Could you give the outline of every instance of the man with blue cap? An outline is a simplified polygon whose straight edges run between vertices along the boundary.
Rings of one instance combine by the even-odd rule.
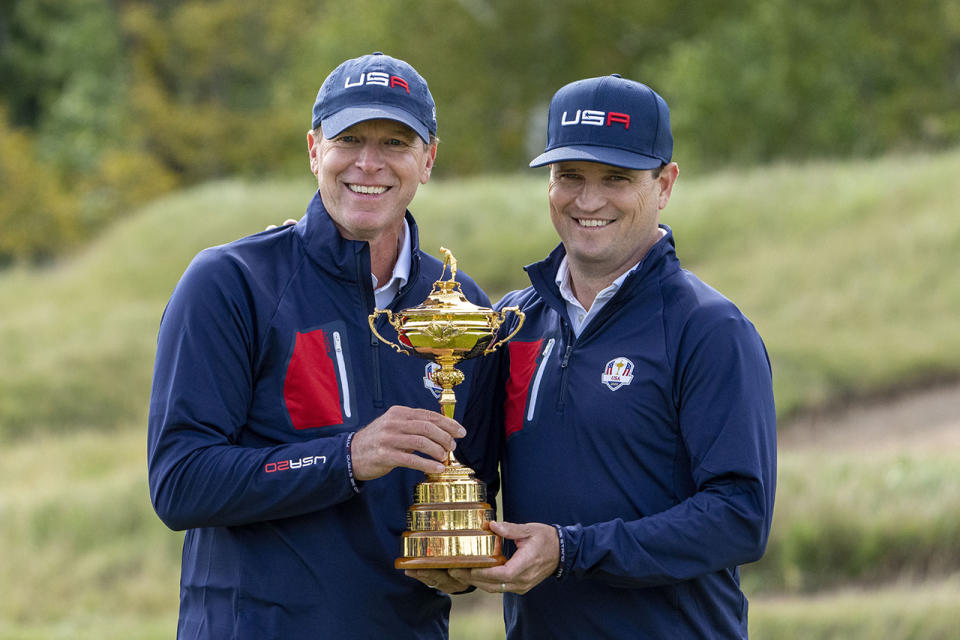
[[[202,251],[190,264],[173,293],[161,320],[149,415],[148,462],[151,499],[160,518],[173,529],[184,530],[178,637],[191,639],[338,638],[446,638],[449,596],[407,577],[392,567],[414,486],[426,472],[437,472],[464,428],[436,411],[438,391],[425,362],[398,354],[371,336],[367,318],[374,308],[402,309],[422,303],[441,276],[443,263],[420,250],[416,223],[407,208],[419,186],[429,180],[437,152],[435,104],[425,80],[406,62],[378,53],[343,62],[327,77],[317,95],[306,148],[319,188],[301,221]],[[463,291],[474,304],[490,305],[482,291],[460,270]],[[457,396],[470,397],[470,362]]]
[[[465,414],[469,436],[458,451],[461,459],[480,472],[501,457],[503,522],[490,525],[516,547],[506,565],[487,569],[449,570],[452,577],[490,592],[503,592],[507,638],[746,638],[748,605],[739,585],[739,565],[757,560],[765,549],[773,511],[776,459],[775,413],[768,356],[756,329],[734,304],[679,265],[671,229],[658,221],[678,178],[667,103],[646,85],[614,75],[577,81],[558,90],[550,105],[546,150],[530,166],[550,165],[548,194],[551,219],[562,242],[545,260],[525,267],[533,286],[508,294],[498,306],[518,305],[527,318],[498,363],[482,362],[473,384],[500,390],[496,402],[475,398]],[[490,421],[503,426],[484,442],[472,436]]]

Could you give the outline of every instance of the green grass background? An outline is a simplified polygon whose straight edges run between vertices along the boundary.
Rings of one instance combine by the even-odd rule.
[[[48,269],[6,269],[0,278],[0,638],[169,638],[175,627],[181,534],[168,532],[150,510],[145,477],[145,421],[157,325],[165,303],[182,270],[197,251],[301,215],[315,187],[307,180],[257,183],[223,180],[160,200],[111,227],[84,252]],[[957,378],[960,371],[960,279],[956,275],[960,244],[960,151],[865,161],[776,166],[748,171],[730,170],[679,182],[662,220],[674,228],[682,263],[739,304],[761,331],[773,360],[778,411],[785,424],[798,412]],[[960,450],[915,450],[874,454],[806,450],[781,450],[777,508],[767,556],[743,570],[745,589],[751,598],[751,629],[755,638],[948,638],[960,623]],[[428,251],[445,245],[494,298],[527,282],[519,266],[542,257],[557,242],[546,212],[546,173],[435,181],[422,188],[413,206]],[[478,594],[455,604],[452,638],[502,638],[498,599]]]

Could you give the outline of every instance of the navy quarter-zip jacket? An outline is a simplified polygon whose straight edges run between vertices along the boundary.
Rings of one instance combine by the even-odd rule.
[[[374,308],[368,243],[342,239],[317,194],[300,222],[200,252],[187,269],[169,301],[160,326],[149,416],[148,455],[150,493],[157,514],[170,528],[187,531],[183,549],[178,637],[191,639],[342,638],[446,638],[449,598],[393,568],[415,484],[425,476],[405,468],[364,483],[353,480],[348,453],[352,434],[394,405],[439,409],[427,361],[399,354],[372,336],[367,318]],[[420,305],[440,277],[443,263],[419,250],[416,223],[407,212],[413,252],[410,278],[390,307],[395,310]],[[462,272],[457,273],[465,294],[475,304],[490,305],[486,295]],[[470,393],[472,362],[464,362],[465,382],[456,388],[460,410]],[[381,315],[378,328],[387,339],[396,340],[396,334]]]
[[[662,226],[666,233],[597,316],[575,337],[554,277],[565,252],[560,244],[546,260],[526,267],[533,286],[507,295],[496,308],[517,304],[526,315],[522,329],[503,351],[500,362],[482,361],[477,377],[496,378],[501,398],[494,405],[477,397],[466,414],[468,437],[457,451],[476,469],[486,468],[500,451],[504,520],[517,523],[536,522],[559,525],[562,561],[560,579],[548,578],[524,595],[506,594],[503,601],[509,639],[586,638],[696,639],[743,638],[747,637],[747,602],[739,586],[739,565],[759,559],[765,548],[773,511],[776,471],[776,429],[770,365],[763,343],[750,321],[728,300],[679,265],[670,228]],[[484,432],[482,425],[493,422],[501,428]]]

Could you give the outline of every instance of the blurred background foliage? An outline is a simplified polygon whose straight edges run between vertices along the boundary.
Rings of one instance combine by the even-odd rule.
[[[515,172],[542,147],[546,106],[554,90],[571,80],[616,72],[649,83],[674,106],[675,155],[687,173],[786,160],[849,157],[945,148],[960,141],[960,4],[953,0],[875,0],[790,2],[786,0],[662,3],[640,0],[587,3],[570,0],[422,0],[416,3],[378,0],[288,0],[279,4],[250,0],[4,0],[0,10],[0,264],[47,261],[83,242],[110,220],[164,192],[216,178],[303,175],[310,106],[325,75],[342,60],[378,50],[409,60],[428,80],[438,104],[441,151],[435,176]]]
[[[736,301],[757,325],[771,353],[782,436],[777,508],[767,555],[742,573],[751,602],[751,637],[784,639],[955,638],[960,619],[960,439],[939,424],[955,425],[956,398],[948,398],[960,373],[960,280],[953,276],[960,245],[960,2],[953,0],[748,1],[694,2],[531,0],[283,0],[0,0],[0,470],[0,549],[9,550],[0,562],[0,639],[169,638],[175,628],[181,535],[166,530],[149,507],[143,441],[157,323],[174,284],[195,252],[300,215],[315,184],[307,170],[305,136],[316,91],[326,74],[342,60],[378,50],[406,59],[427,77],[438,104],[441,147],[434,180],[420,189],[415,205],[424,247],[448,246],[493,298],[527,283],[518,266],[542,255],[557,242],[546,211],[545,173],[526,170],[528,160],[542,149],[549,96],[567,81],[615,72],[647,82],[670,102],[682,181],[665,214],[684,264]],[[855,424],[844,441],[790,439],[791,420],[908,393],[946,381],[942,418],[913,404],[893,438]],[[503,638],[499,599],[455,604],[452,638]]]

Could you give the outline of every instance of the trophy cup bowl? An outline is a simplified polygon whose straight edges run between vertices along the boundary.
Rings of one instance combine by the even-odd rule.
[[[465,375],[454,367],[460,361],[491,353],[511,339],[522,326],[524,317],[517,307],[508,307],[498,311],[469,303],[456,280],[456,260],[446,248],[440,248],[444,258],[444,273],[450,267],[450,279],[436,281],[430,294],[421,305],[396,312],[378,309],[368,317],[370,328],[376,337],[399,352],[436,362],[440,367],[432,376],[442,390],[439,401],[441,413],[453,419],[456,401],[453,387],[463,381]],[[488,529],[494,511],[486,501],[486,484],[475,477],[473,470],[457,462],[452,453],[448,453],[443,472],[430,474],[414,488],[414,503],[407,512],[407,528],[402,537],[402,556],[395,561],[396,569],[423,569],[488,567],[503,564],[502,539]],[[384,339],[376,329],[375,322],[383,314],[399,336],[397,343]],[[494,340],[509,311],[517,315],[519,324],[504,339]]]

